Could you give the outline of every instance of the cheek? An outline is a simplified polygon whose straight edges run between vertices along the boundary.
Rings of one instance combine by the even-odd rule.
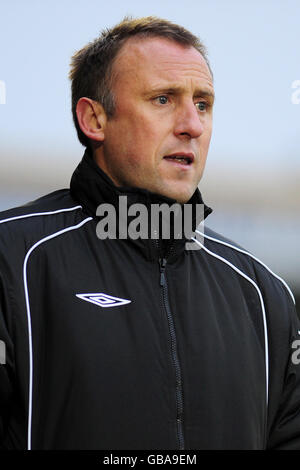
[[[152,118],[144,113],[141,113],[141,114],[137,116],[135,120],[131,122],[133,122],[133,133],[134,133],[141,139],[145,139],[148,141],[155,137],[159,134],[159,130],[160,126],[159,122],[153,118]]]
[[[160,147],[162,139],[162,134],[158,124],[148,119],[144,116],[140,116],[139,118],[131,121],[126,127],[128,132],[126,136],[127,145],[131,150],[133,154],[138,159],[142,159],[142,155],[143,156],[148,159],[152,156],[155,157],[158,148]]]
[[[202,142],[202,148],[208,150],[208,149],[210,142],[212,134],[212,126],[208,126],[205,131],[205,133],[202,137],[203,137]],[[201,137],[200,139],[201,142]]]
[[[210,135],[207,135],[205,140],[204,143],[206,149],[208,149],[208,148],[210,144],[211,137],[211,133],[208,134]]]
[[[126,127],[131,129],[132,134],[142,138],[155,136],[158,132],[158,130],[162,128],[163,124],[157,115],[148,103],[139,103],[132,107],[129,102],[127,107],[125,102],[120,111],[120,115],[122,115]]]
[[[212,128],[213,130],[212,121],[212,116],[209,120],[209,123],[207,127],[207,137],[208,141],[210,141],[212,134]]]
[[[154,163],[166,138],[164,121],[160,122],[157,116],[153,116],[149,109],[144,107],[135,107],[133,110],[128,103],[123,103],[118,109],[118,115],[115,121],[111,123],[109,130],[109,139],[111,151],[115,154],[119,155],[120,159],[123,155],[129,165],[135,168],[143,166],[146,168],[151,166],[151,162]]]

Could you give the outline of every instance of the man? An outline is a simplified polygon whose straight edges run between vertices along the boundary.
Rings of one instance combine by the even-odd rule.
[[[120,213],[120,199],[125,197],[128,215],[136,203],[146,208],[151,224],[153,207],[163,204],[170,208],[175,204],[193,209],[189,218],[192,233],[201,220],[196,207],[204,207],[204,219],[211,211],[203,202],[197,186],[203,173],[211,136],[214,94],[213,79],[204,48],[198,39],[182,27],[154,17],[133,20],[128,18],[73,55],[71,68],[73,117],[80,141],[87,148],[83,158],[73,175],[70,190],[60,190],[22,207],[2,213],[0,221],[1,297],[0,337],[6,349],[6,360],[0,370],[1,410],[1,439],[3,448],[34,449],[295,449],[300,448],[300,370],[293,356],[300,328],[291,294],[286,284],[258,260],[234,243],[206,228],[204,236],[177,237],[177,232],[166,239],[152,228],[149,237],[124,237],[124,216],[114,227],[117,237],[102,237],[101,220],[103,204]]]

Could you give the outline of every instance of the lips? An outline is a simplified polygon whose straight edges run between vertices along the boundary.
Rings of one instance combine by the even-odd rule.
[[[187,166],[192,164],[194,160],[194,155],[191,153],[180,152],[176,152],[176,153],[165,156],[164,159],[178,163],[183,165],[187,165]]]

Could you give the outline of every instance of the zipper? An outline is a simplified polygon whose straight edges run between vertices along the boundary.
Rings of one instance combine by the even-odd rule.
[[[163,302],[164,306],[167,316],[171,341],[171,353],[175,369],[176,383],[176,409],[177,413],[176,417],[177,433],[179,444],[179,449],[184,450],[185,446],[184,442],[183,425],[183,402],[182,383],[180,363],[178,358],[177,345],[176,334],[172,315],[169,300],[168,291],[168,287],[165,272],[167,262],[166,258],[159,258],[160,272],[160,285],[162,289]]]

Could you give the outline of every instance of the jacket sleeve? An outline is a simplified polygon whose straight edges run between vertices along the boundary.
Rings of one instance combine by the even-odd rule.
[[[8,304],[3,281],[0,272],[0,448],[2,447],[5,437],[10,414],[11,401],[13,393],[12,378],[12,355],[13,347],[11,337],[9,333],[9,323],[7,311]]]
[[[278,394],[279,397],[277,409],[274,414],[267,444],[267,449],[300,450],[300,321],[295,306],[288,297],[286,312],[289,320],[289,344],[285,345],[282,341],[278,341],[276,347],[277,353],[281,356],[277,363],[286,355],[288,358],[285,364],[285,371]],[[287,355],[286,351],[286,346],[290,347]],[[273,368],[276,376],[276,363]]]

